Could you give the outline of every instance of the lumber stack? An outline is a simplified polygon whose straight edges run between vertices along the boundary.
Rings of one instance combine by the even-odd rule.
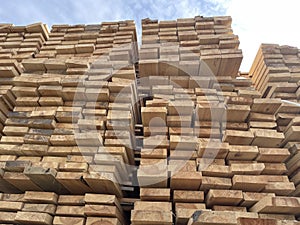
[[[292,101],[296,101],[299,100],[299,81],[300,77],[299,72],[300,61],[298,53],[299,53],[299,49],[295,47],[287,46],[281,46],[274,44],[262,44],[259,49],[257,53],[256,57],[250,70],[249,74],[252,78],[253,83],[256,89],[261,93],[264,98],[279,98]]]
[[[157,36],[155,32],[161,29],[163,22],[144,20],[143,29],[143,43],[141,47],[139,68],[140,72],[140,95],[145,98],[144,105],[141,109],[143,130],[143,144],[141,148],[140,164],[137,175],[139,185],[143,187],[140,191],[141,204],[148,205],[147,201],[153,202],[152,206],[157,204],[162,207],[154,209],[150,212],[146,210],[140,210],[140,204],[135,204],[131,219],[132,224],[149,224],[158,223],[169,224],[167,209],[163,209],[162,202],[172,202],[175,215],[172,221],[176,224],[205,224],[239,224],[242,220],[254,222],[274,221],[281,224],[280,220],[289,220],[292,224],[299,212],[285,213],[280,207],[276,208],[274,202],[274,211],[265,211],[255,210],[255,205],[260,203],[265,198],[277,198],[273,201],[299,201],[289,196],[296,192],[295,184],[287,174],[288,169],[286,162],[291,156],[290,150],[285,144],[288,140],[282,126],[277,123],[278,113],[288,111],[288,106],[279,98],[263,99],[247,77],[236,77],[225,74],[216,77],[208,76],[189,76],[176,68],[182,64],[178,60],[182,56],[180,50],[181,42],[170,36],[176,34],[175,21],[167,21],[169,27],[168,34]],[[187,56],[187,67],[193,71],[198,68],[197,59]],[[194,196],[183,200],[174,200],[179,192],[183,196]],[[171,66],[162,63],[161,58],[166,58]],[[169,189],[173,195],[173,200],[168,197]],[[164,38],[168,39],[168,43],[161,43]],[[292,135],[291,140],[298,141],[296,137]],[[169,174],[170,183],[165,182]],[[295,108],[293,112],[298,113]],[[202,195],[202,199],[197,198]]]
[[[290,181],[294,183],[295,189],[293,193],[291,195],[296,197],[300,197],[300,192],[299,173],[300,166],[299,161],[299,143],[296,141],[292,142],[288,142],[286,145],[286,148],[288,148],[290,152],[291,156],[286,162],[287,173],[290,179]],[[299,136],[298,134],[298,138],[299,140]]]
[[[251,224],[294,225],[299,224],[300,210],[300,185],[299,172],[300,128],[298,97],[299,88],[298,71],[298,49],[292,47],[262,44],[249,75],[238,72],[242,57],[238,37],[232,33],[230,17],[199,17],[164,21],[146,19],[142,21],[142,44],[139,51],[137,45],[137,34],[134,21],[105,22],[92,25],[53,25],[50,33],[42,23],[22,27],[0,25],[0,224],[67,224],[89,225],[96,224],[171,225],[222,224],[238,225]]]
[[[3,194],[0,199],[1,206],[0,207],[0,217],[1,223],[19,224],[60,225],[76,224],[80,225],[89,224],[112,224],[116,225],[125,224],[125,220],[124,213],[119,202],[114,195],[93,194],[77,195],[58,195],[52,192],[40,192],[26,191],[25,194]]]
[[[181,19],[169,21],[161,21],[146,19],[142,20],[142,46],[140,52],[140,77],[152,75],[181,76],[196,76],[200,74],[203,76],[227,76],[236,77],[242,60],[242,52],[238,49],[239,43],[238,36],[233,34],[231,27],[231,17],[210,17],[204,18],[199,16],[194,18]]]
[[[133,150],[135,145],[134,136],[135,122],[139,120],[134,63],[137,57],[137,50],[135,26],[132,21],[105,23],[99,25],[54,25],[48,38],[34,58],[23,59],[21,66],[25,69],[13,77],[11,90],[13,98],[9,101],[15,101],[11,108],[3,109],[6,114],[0,146],[1,152],[1,181],[13,188],[8,189],[3,185],[3,191],[14,193],[23,192],[27,190],[36,191],[51,191],[61,194],[83,194],[87,192],[114,194],[121,197],[123,193],[119,184],[131,185],[129,178],[132,172],[125,167],[134,164]],[[9,93],[3,96],[3,101],[10,97]]]
[[[265,197],[280,202],[297,202],[296,194],[297,176],[292,180],[288,174],[288,162],[293,154],[286,143],[299,140],[294,136],[287,138],[287,121],[278,121],[279,114],[292,112],[297,115],[299,108],[283,102],[280,97],[269,99],[262,98],[262,94],[253,86],[248,76],[238,77],[224,73],[217,76],[193,76],[199,67],[202,55],[196,57],[186,54],[181,54],[181,48],[187,50],[180,40],[173,35],[180,33],[180,29],[187,29],[187,41],[191,45],[190,50],[196,51],[196,41],[189,29],[191,25],[182,25],[177,21],[153,21],[146,19],[143,23],[143,34],[139,66],[139,94],[144,100],[141,110],[143,133],[139,165],[137,176],[140,187],[140,202],[134,205],[131,216],[131,224],[170,224],[168,209],[163,203],[173,203],[173,224],[239,224],[244,220],[252,223],[269,220],[279,224],[286,219],[292,224],[299,213],[291,209],[289,213],[274,205],[274,211],[257,210],[255,206],[262,204],[260,200]],[[290,165],[294,165],[290,173],[298,174],[296,163],[297,155]],[[141,209],[141,205],[149,205],[157,207],[151,212]],[[191,74],[181,72],[183,63]],[[186,24],[192,24],[192,19],[187,19]],[[174,199],[168,197],[170,192]],[[295,119],[293,125],[298,126]],[[168,32],[163,32],[168,26]],[[163,63],[164,58],[169,63]],[[289,132],[294,135],[294,130]]]
[[[49,31],[47,25],[40,23],[31,24],[26,26],[15,26],[12,24],[0,24],[0,55],[1,59],[15,59],[19,62],[26,58],[30,58],[37,53],[38,53],[44,43],[48,40],[49,36]],[[14,69],[11,73],[16,72]]]
[[[26,26],[15,26],[12,24],[0,24],[0,74],[1,86],[0,90],[1,94],[1,110],[0,115],[1,119],[0,124],[1,137],[2,135],[2,130],[5,124],[5,120],[7,119],[9,111],[12,111],[14,106],[16,105],[16,96],[12,92],[13,85],[13,81],[14,77],[18,77],[23,71],[23,66],[19,63],[24,59],[31,58],[37,53],[48,38],[49,31],[46,25],[41,23],[37,23]]]

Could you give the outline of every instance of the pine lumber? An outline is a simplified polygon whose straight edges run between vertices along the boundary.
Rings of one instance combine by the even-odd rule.
[[[260,200],[260,201],[250,208],[251,213],[252,212],[269,213],[279,213],[284,214],[299,215],[299,198],[293,197],[265,197]]]

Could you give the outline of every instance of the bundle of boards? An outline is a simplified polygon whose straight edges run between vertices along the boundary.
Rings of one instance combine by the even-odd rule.
[[[94,225],[99,224],[124,225],[201,225],[243,225],[247,224],[296,225],[300,216],[300,128],[299,85],[300,57],[299,50],[293,47],[263,44],[260,48],[249,74],[240,74],[239,69],[242,59],[238,36],[233,34],[230,17],[197,17],[171,21],[142,20],[142,43],[138,50],[136,27],[134,21],[105,22],[93,25],[53,25],[51,31],[42,23],[20,26],[9,24],[0,24],[0,224]]]

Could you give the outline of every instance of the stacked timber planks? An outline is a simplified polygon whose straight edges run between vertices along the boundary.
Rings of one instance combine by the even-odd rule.
[[[15,26],[12,24],[0,24],[0,59],[15,59],[19,62],[27,58],[32,58],[32,56],[39,52],[43,44],[47,41],[49,37],[49,33],[47,25],[40,23],[31,24],[26,26]]]
[[[255,59],[251,68],[249,74],[252,78],[253,83],[256,89],[261,93],[264,98],[279,98],[292,101],[296,101],[299,100],[299,82],[300,78],[299,71],[300,65],[299,50],[297,47],[285,46],[280,46],[276,44],[262,44],[259,49]]]
[[[152,75],[183,76],[196,76],[200,74],[203,76],[209,76],[211,73],[214,76],[227,76],[236,77],[242,60],[242,52],[238,49],[239,43],[238,36],[233,34],[231,27],[231,17],[195,17],[195,18],[172,20],[173,21],[161,21],[146,19],[142,20],[142,46],[140,52],[140,77]]]
[[[0,199],[0,217],[1,223],[20,224],[59,225],[78,225],[107,224],[120,225],[126,223],[123,210],[118,200],[114,195],[92,194],[87,193],[84,195],[58,195],[52,192],[40,192],[26,191],[25,194],[3,194]]]
[[[67,224],[89,225],[96,224],[171,225],[222,224],[238,225],[251,224],[294,225],[299,224],[300,209],[299,148],[299,117],[300,109],[297,103],[299,81],[297,73],[298,63],[296,48],[273,45],[261,48],[259,56],[255,61],[255,75],[250,71],[250,76],[241,76],[238,71],[242,56],[237,35],[232,34],[230,17],[197,17],[172,21],[158,21],[147,19],[142,21],[142,45],[139,52],[134,21],[105,22],[93,25],[54,25],[50,33],[42,23],[21,27],[0,25],[0,97],[0,224]],[[268,96],[257,87],[264,84],[276,86],[272,95]],[[285,84],[277,83],[288,77],[282,71],[290,74]]]
[[[275,114],[275,118],[277,123],[277,131],[284,133],[285,139],[282,144],[282,147],[289,150],[290,156],[286,162],[287,175],[288,175],[291,182],[293,182],[296,188],[291,195],[299,197],[300,190],[299,181],[299,174],[298,151],[299,147],[297,142],[299,141],[299,122],[298,124],[300,109],[299,104],[299,67],[300,63],[299,54],[299,48],[288,46],[281,46],[274,44],[262,44],[259,49],[249,74],[252,78],[253,83],[257,90],[261,92],[264,98],[278,98],[283,99],[282,105]],[[272,99],[265,99],[268,101],[275,101]]]
[[[143,133],[139,165],[137,176],[140,187],[140,202],[135,202],[131,217],[132,224],[208,224],[245,224],[270,222],[276,224],[288,223],[296,224],[295,219],[299,216],[297,195],[298,173],[296,148],[291,141],[299,141],[294,132],[297,121],[293,120],[293,131],[285,132],[292,117],[299,114],[299,107],[288,104],[275,96],[270,99],[264,99],[261,94],[251,83],[251,79],[247,77],[236,77],[238,73],[228,74],[224,71],[217,73],[221,67],[214,69],[207,63],[213,73],[211,74],[203,69],[201,49],[209,46],[202,46],[197,39],[193,31],[193,19],[170,21],[159,21],[146,19],[143,23],[143,34],[139,65],[139,94],[144,100],[141,110]],[[173,222],[170,218],[170,202],[173,208]],[[279,121],[278,117],[284,113],[290,114]],[[181,33],[186,42],[180,40],[180,30],[187,31]],[[292,168],[289,172],[287,161]],[[185,48],[185,43],[189,43],[189,48]],[[212,35],[210,39],[217,38]],[[290,139],[285,135],[290,134]]]
[[[133,141],[135,122],[140,119],[138,112],[134,64],[137,57],[137,50],[135,26],[132,20],[94,25],[54,25],[48,39],[33,58],[23,59],[21,65],[23,69],[12,80],[11,93],[15,102],[10,109],[2,108],[6,114],[0,146],[1,152],[1,182],[10,185],[8,189],[3,184],[3,191],[14,193],[23,192],[27,190],[36,191],[53,191],[59,194],[83,194],[87,192],[115,194],[121,198],[123,194],[120,184],[131,185],[129,177],[132,172],[126,168],[126,165],[134,164],[133,149],[135,145]],[[5,99],[11,96],[3,95],[3,104]]]
[[[2,130],[6,120],[8,116],[9,111],[12,111],[14,106],[16,105],[16,97],[12,92],[13,85],[13,81],[14,77],[18,77],[23,71],[23,66],[19,63],[24,59],[31,58],[37,53],[48,38],[48,34],[49,32],[47,26],[41,23],[37,23],[26,26],[15,26],[11,24],[1,24],[0,27],[0,80],[1,84],[0,91],[1,98],[0,115],[1,120],[0,121],[0,134],[2,137]]]

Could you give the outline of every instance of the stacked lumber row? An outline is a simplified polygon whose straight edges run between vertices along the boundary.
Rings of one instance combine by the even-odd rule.
[[[76,25],[72,26],[68,25],[54,25],[50,34],[51,40],[47,41],[42,48],[38,57],[41,58],[47,57],[48,58],[66,58],[71,57],[75,54],[79,57],[85,57],[91,60],[96,60],[101,56],[107,60],[114,61],[122,61],[126,60],[130,63],[135,62],[137,58],[137,42],[136,31],[134,21],[122,21],[118,22],[103,22],[102,24],[88,25]]]
[[[237,190],[221,190],[211,189],[207,195],[206,200],[204,200],[204,192],[200,191],[193,191],[175,190],[173,193],[173,198],[172,202],[176,209],[175,214],[175,224],[197,224],[201,225],[208,224],[230,224],[235,225],[246,218],[249,224],[261,224],[254,222],[269,221],[273,221],[274,224],[299,224],[293,215],[299,214],[299,198],[289,197],[277,197],[273,194],[261,193],[242,192]],[[170,200],[170,189],[148,188],[142,188],[140,194],[141,201],[136,201],[131,216],[132,224],[174,224],[172,218],[172,206]],[[213,209],[206,209],[206,205],[214,205]],[[246,205],[251,205],[248,213]],[[276,213],[280,210],[281,214]]]
[[[43,44],[48,38],[48,30],[47,26],[41,23],[37,23],[26,26],[15,26],[11,24],[0,24],[0,78],[1,88],[0,92],[1,98],[1,109],[0,115],[1,119],[0,124],[0,134],[2,137],[2,130],[8,115],[8,112],[12,110],[16,103],[15,98],[11,91],[13,78],[20,75],[24,71],[20,63],[23,59],[28,58],[32,58],[40,49]]]
[[[10,85],[1,85],[0,88],[0,138],[1,138],[3,134],[2,131],[5,125],[5,122],[7,118],[10,111],[14,109],[13,108],[15,104],[16,99],[14,95],[12,94],[11,90],[12,86]]]
[[[125,166],[134,164],[133,150],[135,145],[134,133],[135,121],[139,119],[135,78],[135,71],[132,59],[124,58],[116,60],[110,60],[110,53],[121,44],[131,42],[130,49],[122,49],[123,53],[131,51],[134,59],[138,55],[132,51],[136,48],[135,40],[135,30],[134,23],[126,21],[117,23],[104,23],[100,25],[85,26],[79,25],[72,26],[62,25],[57,25],[53,27],[48,40],[34,59],[23,59],[22,64],[25,71],[13,79],[12,93],[16,98],[16,103],[12,112],[8,112],[0,144],[1,162],[1,192],[17,193],[29,190],[36,191],[51,191],[61,194],[69,193],[76,194],[83,194],[87,192],[115,194],[119,197],[123,195],[120,184],[131,185],[129,178],[131,172]],[[100,45],[102,39],[108,43],[104,46]]]
[[[300,65],[299,50],[298,48],[289,46],[280,46],[276,44],[262,44],[259,49],[255,59],[251,68],[249,74],[252,78],[253,83],[255,88],[261,93],[264,98],[279,98],[292,101],[296,101],[300,99],[299,96]]]
[[[13,93],[12,91],[13,85],[13,81],[14,77],[16,77],[20,75],[20,74],[23,70],[21,66],[17,61],[16,59],[9,59],[1,58],[0,61],[0,100],[1,98],[0,105],[0,136],[1,138],[3,134],[2,132],[9,114],[13,109],[16,104],[16,97]]]
[[[49,37],[48,36],[49,32],[47,26],[41,23],[30,24],[32,25],[22,26],[15,26],[12,24],[0,24],[0,59],[15,59],[19,61],[19,62],[26,58],[30,58],[37,53],[38,53],[45,41],[47,41]],[[11,72],[15,72],[14,70]]]
[[[14,59],[0,59],[3,67],[10,67],[6,77],[1,77],[1,119],[3,126],[0,143],[0,193],[0,224],[127,224],[130,220],[133,225],[168,224],[272,224],[276,225],[299,224],[300,209],[299,182],[299,112],[299,106],[281,100],[282,94],[273,96],[269,99],[262,98],[257,88],[252,86],[250,78],[237,77],[241,57],[237,37],[232,34],[230,17],[220,17],[208,18],[196,17],[192,19],[179,19],[175,21],[161,21],[143,20],[143,44],[138,55],[134,21],[106,22],[99,25],[54,25],[45,43],[32,58],[22,58],[21,65]],[[126,203],[135,203],[130,215],[125,213],[116,198],[137,196],[132,186],[136,179],[140,187],[139,199],[125,198]],[[280,52],[295,73],[297,69],[294,49],[281,47]],[[136,79],[135,64],[141,58],[139,66],[140,78]],[[139,165],[137,172],[130,165]]]
[[[118,200],[114,195],[93,194],[77,195],[58,195],[52,192],[38,192],[28,191],[23,194],[1,194],[0,201],[0,224],[25,224],[54,225],[81,225],[104,224],[112,224],[117,225],[126,224],[126,222],[123,211]]]
[[[293,182],[295,186],[295,191],[290,195],[300,197],[300,184],[299,173],[300,169],[299,156],[299,152],[300,148],[299,144],[300,140],[300,122],[299,124],[300,119],[299,115],[300,111],[299,106],[297,107],[294,105],[291,106],[290,103],[286,105],[285,110],[281,110],[281,112],[278,112],[277,118],[281,123],[280,129],[284,132],[285,136],[284,147],[288,149],[291,155],[286,162],[287,174],[289,177],[291,182]]]
[[[146,19],[142,20],[142,45],[139,56],[140,76],[142,77],[151,75],[182,76],[196,76],[200,74],[202,76],[227,76],[236,77],[242,60],[242,52],[238,49],[239,43],[238,36],[234,35],[231,28],[231,17],[194,17],[196,18],[181,19],[169,21],[161,21]]]
[[[299,115],[300,111],[298,95],[299,89],[299,66],[300,61],[297,48],[289,46],[281,46],[273,44],[263,44],[260,47],[250,72],[254,85],[266,98],[275,98],[267,100],[274,104],[272,106],[275,111],[275,100],[279,105],[278,97],[282,99],[281,104],[275,115],[277,126],[276,128],[278,132],[284,133],[285,138],[281,145],[282,148],[289,150],[290,156],[285,162],[286,168],[286,173],[289,177],[290,182],[294,182],[295,190],[289,195],[299,197],[300,195],[300,188],[299,171],[300,167],[299,160],[299,143],[300,139],[299,132]]]
[[[171,190],[174,196],[177,191],[193,196],[202,192],[206,199],[206,205],[203,201],[192,204],[187,200],[186,204],[175,205],[174,212],[176,212],[176,224],[186,224],[195,210],[210,209],[215,211],[232,210],[242,210],[246,212],[264,196],[287,196],[295,191],[294,185],[285,174],[287,169],[284,163],[290,155],[288,149],[280,148],[285,138],[284,133],[276,131],[277,125],[275,115],[282,105],[280,99],[268,100],[259,98],[260,94],[249,86],[249,82],[244,81],[242,85],[238,82],[229,89],[224,80],[220,84],[224,91],[216,89],[186,88],[184,93],[181,88],[176,88],[168,83],[157,85],[159,81],[168,80],[161,77],[149,76],[150,87],[143,86],[140,90],[144,96],[153,96],[153,100],[147,100],[141,110],[144,132],[144,136],[138,175],[139,185],[148,187],[147,191],[155,196],[150,196],[147,200],[160,202],[163,196],[166,202],[171,200],[165,196]],[[150,224],[160,221],[158,216],[160,211],[164,212],[163,217],[166,224],[171,224],[170,208],[165,207],[157,208],[153,211],[141,208],[140,203],[136,203],[131,218],[132,224]],[[214,201],[212,196],[218,195],[219,200]],[[141,190],[141,201],[144,194],[145,189]],[[294,216],[282,216],[294,220]],[[162,188],[161,192],[156,192],[157,188]],[[273,212],[265,217],[273,217]],[[168,184],[168,172],[171,176]],[[231,196],[240,196],[238,200]],[[278,208],[276,213],[281,213]],[[223,142],[221,141],[223,132]]]
[[[295,107],[291,107],[277,98],[269,100],[262,99],[260,93],[252,86],[249,78],[242,77],[234,78],[229,75],[219,76],[189,76],[186,71],[193,75],[198,75],[200,62],[199,58],[187,57],[184,62],[177,63],[177,59],[181,57],[181,43],[173,43],[163,44],[155,42],[155,29],[159,28],[158,21],[144,20],[144,26],[153,27],[143,29],[144,36],[140,54],[140,65],[139,93],[141,97],[145,99],[141,108],[143,131],[143,139],[137,176],[140,187],[140,202],[135,202],[134,208],[131,213],[131,224],[187,224],[190,218],[194,218],[190,224],[240,224],[240,221],[252,223],[270,221],[280,224],[287,222],[294,225],[295,216],[299,216],[297,203],[290,210],[284,210],[286,202],[299,202],[299,198],[292,197],[297,190],[296,185],[289,177],[286,161],[293,155],[286,143],[294,139],[286,138],[283,124],[288,121],[282,120],[277,124],[278,114],[290,111],[297,113]],[[169,65],[160,62],[160,57],[165,58]],[[260,202],[266,196],[266,200]]]
[[[286,167],[287,171],[286,173],[289,177],[290,182],[294,183],[295,188],[294,192],[290,194],[291,196],[300,197],[300,186],[299,173],[300,169],[299,158],[299,151],[300,147],[299,144],[300,140],[299,123],[299,117],[300,109],[299,105],[295,104],[292,102],[283,102],[281,106],[276,114],[277,130],[284,133],[285,139],[282,145],[283,148],[289,150],[290,156],[285,162]]]
[[[161,201],[170,201],[170,188],[175,205],[176,224],[186,224],[187,220],[192,216],[195,210],[211,209],[216,212],[217,219],[208,218],[205,223],[198,224],[211,224],[216,221],[221,224],[236,224],[232,219],[230,223],[227,220],[223,221],[217,211],[244,211],[243,217],[254,216],[249,212],[257,212],[256,217],[294,220],[299,211],[285,211],[281,208],[270,204],[271,211],[255,211],[253,207],[264,197],[283,196],[278,197],[278,201],[299,201],[299,199],[284,196],[295,196],[295,186],[286,174],[287,170],[285,162],[290,156],[289,149],[278,146],[279,142],[284,140],[283,134],[267,127],[265,128],[252,128],[246,131],[232,130],[232,136],[228,135],[229,131],[225,131],[226,138],[230,144],[217,140],[205,150],[204,139],[196,139],[192,136],[186,138],[183,133],[179,138],[175,136],[163,137],[151,133],[153,142],[149,149],[147,137],[143,140],[148,149],[142,149],[141,156],[141,163],[138,173],[139,185],[147,185],[147,189],[141,189],[140,195],[142,201],[159,201],[158,203],[136,203],[131,218],[132,224],[152,224],[164,218],[165,224],[172,224],[170,209],[162,205]],[[256,105],[260,105],[262,109],[267,109],[266,104],[257,103],[254,98],[252,121],[258,113],[262,116],[275,118],[275,115],[265,114],[259,110],[254,110]],[[184,204],[176,204],[175,195],[179,190],[181,196],[189,196]],[[175,144],[183,146],[186,154],[179,152],[177,156],[172,151]],[[195,199],[202,194],[204,199],[191,205],[189,198]],[[154,117],[158,115],[159,107],[151,109]],[[169,184],[164,180],[168,178],[167,170],[172,176]],[[161,206],[151,209],[147,209],[146,204]],[[158,127],[152,127],[150,132],[159,132]],[[172,171],[177,164],[183,167],[176,171]],[[189,148],[197,150],[195,154],[188,152]],[[191,157],[187,158],[183,166],[179,162],[186,157]],[[143,119],[146,115],[143,110],[142,113]],[[177,130],[189,130],[181,127]],[[166,129],[159,127],[161,132]],[[197,168],[193,159],[196,158]],[[138,204],[145,205],[145,209]],[[218,146],[220,151],[215,152]],[[215,159],[211,159],[215,153]],[[293,163],[297,162],[295,157]],[[194,147],[199,144],[198,148]],[[207,215],[216,213],[212,212]],[[168,160],[164,159],[168,156]],[[294,170],[298,168],[294,166]],[[208,154],[205,154],[208,149]],[[264,123],[268,122],[258,121]]]
[[[272,121],[271,119],[275,119],[276,112],[278,111],[282,103],[280,99],[252,99],[252,104],[250,99],[251,109],[251,114],[249,120],[249,130],[244,132],[235,133],[230,130],[225,130],[224,140],[230,144],[241,145],[253,145],[253,146],[273,148],[280,147],[285,137],[283,133],[276,130],[277,126],[275,120]],[[235,113],[241,112],[239,114],[244,120],[248,117],[247,112],[249,115],[249,110],[245,109],[244,108],[244,112],[241,108],[238,112],[236,109]],[[238,119],[238,116],[233,117]],[[230,111],[228,114],[232,114]],[[257,121],[259,117],[260,121]],[[240,136],[244,136],[240,138]]]

